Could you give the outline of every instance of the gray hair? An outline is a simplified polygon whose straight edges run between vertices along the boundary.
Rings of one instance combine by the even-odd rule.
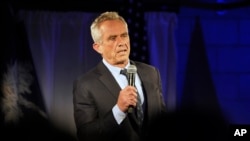
[[[91,35],[94,42],[100,42],[102,34],[100,32],[99,28],[101,23],[105,21],[112,20],[118,20],[122,21],[127,27],[127,24],[123,17],[121,16],[116,12],[105,12],[101,14],[92,22],[90,29],[91,31]]]

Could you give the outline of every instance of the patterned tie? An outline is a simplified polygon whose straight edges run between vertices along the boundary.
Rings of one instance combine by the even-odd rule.
[[[138,96],[137,97],[136,112],[138,123],[140,125],[142,125],[143,120],[144,116],[143,113],[144,115],[143,110],[143,108],[142,107],[140,95],[137,93]],[[129,81],[128,78],[129,77],[127,71],[127,69],[123,69],[120,71],[120,75],[121,74],[125,75],[128,81]]]

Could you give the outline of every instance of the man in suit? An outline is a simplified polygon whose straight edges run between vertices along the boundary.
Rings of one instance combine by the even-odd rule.
[[[91,25],[91,34],[94,42],[93,45],[93,49],[101,55],[103,59],[92,69],[86,73],[78,77],[74,82],[73,91],[74,117],[77,130],[77,136],[80,141],[93,141],[97,140],[108,141],[143,141],[148,135],[147,130],[152,124],[166,112],[166,109],[162,94],[162,89],[160,75],[158,69],[150,65],[140,62],[129,60],[130,48],[130,42],[127,24],[123,17],[122,17],[116,12],[104,12],[95,19]],[[130,66],[131,65],[135,65],[137,70],[135,74],[135,86],[129,85],[125,75],[119,73],[120,71]],[[141,125],[135,113],[139,111],[134,107],[139,106],[143,107],[143,120]],[[132,107],[132,113],[128,112],[129,107]],[[142,103],[141,105],[137,104],[139,99]]]

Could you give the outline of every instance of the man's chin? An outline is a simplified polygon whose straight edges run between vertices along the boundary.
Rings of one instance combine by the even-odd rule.
[[[127,63],[129,59],[127,58],[123,58],[125,59],[119,59],[121,60],[117,61],[117,64],[127,64]]]

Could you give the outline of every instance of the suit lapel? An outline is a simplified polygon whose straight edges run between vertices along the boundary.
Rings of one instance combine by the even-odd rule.
[[[110,94],[115,98],[113,99],[117,99],[119,94],[119,92],[121,89],[120,87],[111,73],[101,61],[97,66],[97,71],[100,75],[99,80],[100,78],[100,80],[106,87],[109,90]]]
[[[119,85],[116,81],[112,74],[111,73],[102,62],[97,65],[97,73],[101,74],[100,75],[99,80],[100,78],[100,80],[106,87],[110,92],[110,93],[114,98],[116,101],[118,98],[119,92],[121,89]],[[136,118],[135,111],[132,112],[134,113],[129,114],[129,118],[131,119],[131,123],[133,127],[137,130],[138,130],[138,123]]]
[[[150,103],[152,100],[153,99],[155,98],[149,96],[153,96],[149,94],[153,92],[152,91],[150,88],[151,88],[149,82],[150,81],[148,75],[149,74],[146,74],[143,70],[139,69],[138,70],[138,74],[140,78],[142,83],[142,87],[144,90],[145,102],[147,103],[147,107],[151,107],[150,104],[152,103]],[[151,109],[147,108],[145,108],[149,111],[145,113],[150,113],[149,110]],[[149,98],[150,100],[148,100]]]

